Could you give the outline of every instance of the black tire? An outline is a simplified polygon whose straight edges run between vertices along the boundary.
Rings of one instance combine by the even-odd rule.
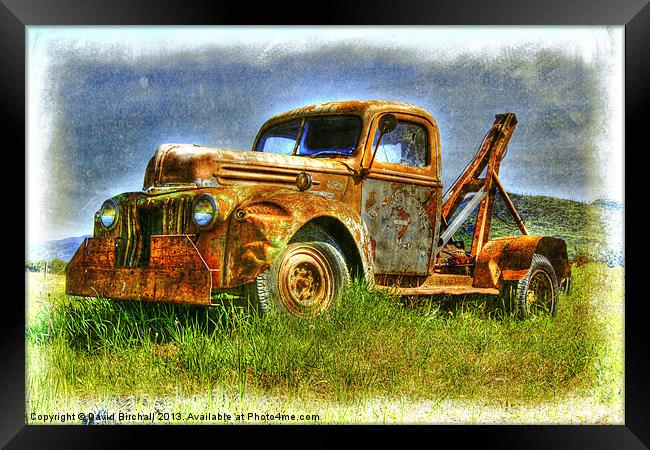
[[[340,299],[350,279],[345,260],[338,248],[328,242],[318,241],[301,241],[288,244],[280,253],[271,269],[260,275],[248,286],[247,293],[250,302],[256,305],[261,314],[275,310],[304,318],[312,318],[327,310]]]
[[[294,236],[290,239],[289,244],[300,242],[324,242],[333,246],[341,255],[343,253],[337,242],[321,227],[315,224],[309,224],[296,232]]]
[[[502,297],[511,312],[517,317],[521,319],[525,319],[534,317],[545,314],[551,315],[555,315],[557,310],[557,300],[559,289],[556,273],[548,259],[544,256],[539,254],[534,254],[532,259],[530,268],[525,277],[517,282],[506,283],[503,288]]]

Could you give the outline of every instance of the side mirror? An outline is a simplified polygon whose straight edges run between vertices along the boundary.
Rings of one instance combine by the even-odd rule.
[[[389,133],[395,130],[397,125],[397,121],[396,117],[392,114],[386,114],[380,119],[378,127],[380,130],[380,135],[379,140],[384,133]]]
[[[369,166],[366,168],[361,168],[361,176],[364,177],[369,173],[373,163],[379,146],[382,138],[384,134],[390,133],[396,129],[397,125],[397,121],[396,117],[392,114],[386,114],[380,118],[378,126],[380,133],[378,138],[377,143],[373,151],[372,157]]]

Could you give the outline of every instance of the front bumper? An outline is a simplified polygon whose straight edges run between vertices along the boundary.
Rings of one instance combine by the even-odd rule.
[[[151,248],[148,267],[121,267],[115,265],[117,242],[117,238],[86,238],[66,267],[66,294],[71,295],[148,301],[211,305],[212,273],[188,235],[150,236]]]

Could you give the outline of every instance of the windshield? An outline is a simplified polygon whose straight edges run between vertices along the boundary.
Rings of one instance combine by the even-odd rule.
[[[315,116],[283,123],[269,129],[259,140],[255,149],[257,151],[290,155],[307,156],[313,157],[338,155],[351,156],[358,143],[362,125],[362,121],[360,117],[352,115],[333,115],[331,116]]]

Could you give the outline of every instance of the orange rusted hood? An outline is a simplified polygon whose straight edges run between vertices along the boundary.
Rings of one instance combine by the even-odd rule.
[[[298,172],[305,170],[313,170],[321,172],[330,172],[351,171],[345,163],[331,159],[317,159],[306,157],[284,155],[260,152],[183,144],[163,144],[157,150],[147,167],[143,188],[147,189],[152,186],[160,186],[180,184],[196,184],[203,187],[233,184],[241,184],[265,182],[282,183],[293,183]]]

